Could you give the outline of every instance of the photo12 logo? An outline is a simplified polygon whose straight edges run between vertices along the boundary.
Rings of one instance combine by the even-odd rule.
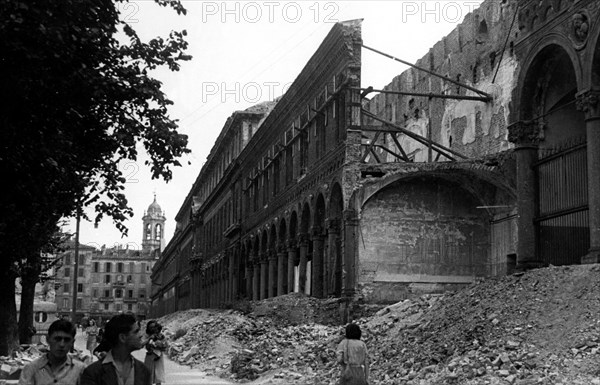
[[[458,23],[462,21],[466,15],[480,6],[483,1],[401,1],[401,22],[406,23],[410,21],[420,21],[421,23],[432,22],[438,23],[442,22],[453,23]],[[491,2],[493,5],[495,2]]]
[[[265,22],[274,23],[279,22],[296,23],[304,19],[309,19],[316,23],[335,23],[339,21],[336,17],[339,10],[338,4],[334,2],[323,2],[319,1],[311,2],[307,1],[293,2],[278,2],[274,1],[256,2],[225,1],[217,2],[206,1],[202,3],[202,22],[205,23],[212,21],[217,21],[223,23],[231,22],[240,23],[252,23]]]
[[[202,82],[202,104],[215,97],[219,97],[222,104],[228,101],[254,103],[268,100],[270,101],[283,94],[288,90],[292,83],[283,84],[278,82],[262,82],[264,83],[252,82],[243,83],[237,82],[232,83]]]

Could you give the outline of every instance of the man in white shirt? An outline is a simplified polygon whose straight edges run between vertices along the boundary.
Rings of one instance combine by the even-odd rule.
[[[69,321],[61,319],[53,322],[49,328],[47,336],[47,342],[49,346],[49,352],[24,367],[19,380],[19,385],[75,385],[79,384],[80,373],[85,369],[85,364],[77,360],[73,360],[68,354],[71,350],[74,343],[76,331],[75,326]]]

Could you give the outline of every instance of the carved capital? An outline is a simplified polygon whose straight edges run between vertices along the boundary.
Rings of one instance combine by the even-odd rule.
[[[322,228],[319,226],[314,226],[311,228],[311,232],[313,236],[314,237],[323,235],[322,234]]]
[[[291,239],[286,242],[286,246],[288,250],[288,251],[295,248],[296,246],[296,241],[293,239]]]
[[[309,242],[308,234],[304,233],[300,233],[298,237],[299,239],[299,246],[308,246],[308,240]]]
[[[508,140],[518,146],[536,146],[543,138],[543,125],[536,121],[518,121],[508,126]]]
[[[576,101],[577,109],[585,114],[585,119],[596,119],[600,118],[600,110],[599,106],[600,96],[600,88],[594,88],[584,91],[582,91],[576,94]]]
[[[343,211],[343,216],[345,225],[358,225],[358,214],[355,210],[351,209],[349,209]]]
[[[328,233],[334,233],[338,234],[340,231],[340,222],[338,218],[331,218],[333,219],[328,219],[326,222]]]

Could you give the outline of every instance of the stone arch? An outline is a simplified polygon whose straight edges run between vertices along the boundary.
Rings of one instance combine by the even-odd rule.
[[[581,83],[581,77],[578,65],[578,58],[574,62],[566,49],[557,44],[549,44],[538,51],[536,56],[532,59],[522,83],[521,120],[536,120],[543,129],[542,134],[543,138],[540,142],[540,148],[551,148],[574,138],[585,136],[585,124],[583,114],[576,109],[575,96]]]
[[[600,22],[596,22],[593,26],[589,39],[590,47],[591,59],[586,61],[587,63],[591,63],[591,68],[584,68],[585,74],[589,77],[586,81],[586,85],[589,85],[596,88],[600,87]]]
[[[324,231],[326,215],[326,206],[325,199],[323,195],[319,193],[315,202],[313,222],[313,227],[319,226],[322,232]]]
[[[309,234],[309,232],[311,224],[311,212],[309,204],[306,201],[302,207],[302,211],[300,223],[300,233],[303,234]]]
[[[418,174],[397,180],[381,188],[364,200],[361,208],[359,256],[357,274],[359,286],[367,285],[373,288],[366,295],[369,301],[378,302],[396,301],[421,290],[437,292],[471,283],[474,277],[493,275],[492,267],[507,262],[492,260],[490,249],[491,216],[489,211],[481,209],[481,201],[456,181],[433,174]]]
[[[286,219],[285,218],[281,218],[279,222],[278,241],[278,246],[281,247],[285,246],[285,244],[288,238],[287,225]]]
[[[296,212],[297,211],[292,211],[291,215],[290,216],[289,233],[289,237],[290,241],[292,241],[296,240],[298,232],[298,216]]]

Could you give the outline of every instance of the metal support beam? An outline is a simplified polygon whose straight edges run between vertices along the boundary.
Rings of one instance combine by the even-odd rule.
[[[452,83],[460,87],[470,90],[491,100],[492,96],[482,91],[442,75],[440,75],[434,72],[418,66],[383,52],[367,46],[363,44],[362,47],[389,58],[419,70]]]
[[[479,96],[473,96],[451,95],[440,94],[432,93],[421,93],[400,91],[396,91],[375,89],[369,87],[367,88],[349,88],[351,89],[363,91],[361,94],[362,98],[372,92],[376,92],[386,94],[391,94],[408,96],[412,96],[433,98],[446,99],[465,100],[489,102],[493,99],[491,97]]]
[[[410,137],[427,146],[431,145],[435,151],[440,152],[445,156],[451,159],[453,158],[446,154],[448,153],[452,154],[463,159],[468,159],[467,157],[457,152],[419,135],[414,133],[399,126],[393,123],[380,118],[367,110],[362,109],[362,114],[382,123],[397,130],[390,132],[400,132]],[[377,126],[371,126],[371,129],[363,126],[360,130],[367,131],[387,131],[384,129],[378,129]]]

